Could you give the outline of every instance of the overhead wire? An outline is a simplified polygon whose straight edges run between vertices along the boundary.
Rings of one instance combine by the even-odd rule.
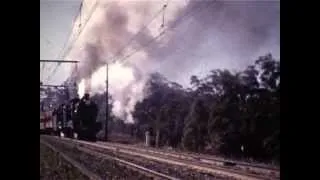
[[[177,51],[178,53],[179,51],[178,55],[179,54],[184,54],[189,52],[189,50],[187,50],[181,47],[184,47],[182,46],[175,48],[172,52],[171,50],[171,55],[170,55],[166,57],[165,58],[165,59],[169,59],[171,57],[175,55],[177,55]],[[210,7],[214,4],[210,4],[210,5],[203,7],[201,9],[203,8],[209,11],[210,10],[209,7]],[[186,31],[185,31],[181,33],[180,32],[179,36],[182,37],[188,32]],[[191,26],[195,23],[195,20],[194,20],[188,25]],[[182,42],[183,40],[183,38],[177,38],[180,39]],[[190,56],[195,56],[194,54],[190,54]]]
[[[149,23],[144,24],[138,31],[135,35],[131,37],[124,47],[122,48],[118,51],[117,51],[116,55],[115,55],[109,59],[113,60],[114,59],[122,53],[128,46],[132,44],[132,43],[135,39],[136,38],[137,38],[139,34],[149,26],[160,14],[161,16],[161,13],[165,10],[166,6],[170,0],[168,0],[166,4],[159,10],[157,12],[148,22]],[[152,39],[149,41],[153,41],[159,38],[161,36],[159,33],[158,37]],[[151,42],[146,43],[148,44]],[[143,46],[145,46],[144,44]],[[132,54],[134,54],[133,52]]]
[[[77,20],[76,15],[73,19],[72,27],[67,37],[68,37],[63,46],[59,54],[58,55],[57,59],[64,59],[65,55],[65,53],[63,53],[67,46],[68,45],[70,44],[72,37],[72,33],[74,32],[76,20]],[[82,21],[81,17],[83,5],[84,0],[80,3],[79,10],[79,24],[78,26],[79,30],[77,38],[78,38],[82,31],[81,28]],[[55,68],[50,74],[47,79],[48,82],[56,72],[61,64],[62,63],[58,63]],[[86,26],[86,23],[85,24]]]
[[[168,30],[173,30],[171,31],[175,30],[176,27],[181,24],[183,19],[190,17],[190,13],[192,15],[191,13],[194,13],[198,11],[199,10],[201,10],[201,5],[198,6],[200,7],[194,8],[196,7],[191,8],[191,10],[186,12],[186,13],[183,14],[180,18],[176,20],[178,22],[174,25],[176,26],[167,26],[159,35],[154,38],[149,42],[145,45],[142,47],[147,47],[153,42],[160,37]],[[138,52],[142,50],[144,48],[140,48],[140,49],[134,51],[128,55],[121,59],[120,63],[124,64],[131,56]],[[207,5],[206,7],[208,7]]]
[[[190,11],[185,13],[177,20],[178,22],[173,26],[166,27],[165,29],[156,36],[146,43],[141,46],[139,46],[141,47],[117,60],[121,62],[119,63],[125,63],[131,56],[145,48],[149,47],[152,43],[164,35],[166,31],[170,30],[174,31],[178,25],[182,23],[182,20],[188,17],[190,17],[190,14],[196,12],[195,10],[194,12],[192,11],[196,8],[192,8]],[[127,45],[122,48],[117,54],[118,55],[127,48],[142,31],[147,28],[152,21],[165,9],[162,8],[151,20],[150,22],[146,24],[128,41]],[[73,47],[75,43],[78,39],[81,34],[81,33],[87,24],[91,17],[93,13],[96,10],[97,4],[96,2],[94,9],[95,10],[92,10],[90,15],[85,24],[80,31],[77,37],[73,42],[64,55],[65,56]],[[164,14],[163,16],[162,25],[163,27],[164,23]],[[195,9],[197,10],[201,9],[199,7]],[[181,49],[180,47],[179,51]],[[175,53],[177,51],[176,49]],[[116,61],[115,59],[114,63]]]
[[[61,50],[58,56],[58,58],[62,57],[62,55],[68,44],[70,44],[70,42],[72,38],[72,32],[74,31],[75,25],[77,19],[76,17],[78,16],[74,16],[72,26],[71,32],[70,30],[69,33],[67,37],[69,37],[67,41],[65,41],[65,42],[62,49]],[[81,2],[78,12],[79,14],[79,23],[78,27],[80,30],[82,21],[81,17],[83,4],[84,1]]]
[[[109,59],[114,60],[110,62],[112,63],[114,63],[118,60],[114,59],[131,44],[136,37],[145,29],[163,12],[163,20],[161,26],[162,29],[164,26],[164,13],[166,9],[166,8],[171,0],[167,0],[167,1],[160,10],[158,10],[156,14],[150,19],[148,23],[144,24],[142,28],[132,37],[129,40],[123,48],[116,53],[116,55]],[[158,39],[162,36],[164,32],[160,32],[156,37],[154,37],[151,39],[145,44],[141,46],[140,45],[140,49],[137,49],[129,54],[121,57],[118,59],[126,59],[130,57],[136,53],[137,52],[143,49],[143,47],[149,46],[151,43]]]
[[[122,53],[135,39],[135,37],[136,39],[141,32],[142,34],[142,31],[146,29],[158,16],[165,10],[166,6],[165,4],[160,10],[158,10],[156,14],[150,19],[148,23],[144,24],[142,28],[139,30],[138,31],[135,35],[131,37],[124,47],[119,50],[116,54],[116,55],[111,58],[112,59],[113,59]]]
[[[146,43],[139,48],[141,49],[137,49],[129,54],[123,57],[118,61],[123,64],[124,63],[120,61],[124,61],[132,56],[143,49],[144,48],[148,47],[149,45],[161,37],[164,33],[165,32],[162,32],[160,33],[156,36],[154,37]],[[114,63],[118,60],[115,60],[111,63]]]
[[[97,9],[99,2],[98,4],[98,0],[97,0],[94,5],[92,9],[89,13],[89,15],[87,19],[82,27],[79,32],[77,37],[76,38],[71,44],[72,45],[68,47],[67,51],[65,51],[65,53],[63,55],[64,58],[71,50],[79,39],[79,38],[81,35],[83,31],[87,25],[87,24],[90,20],[92,16]]]
[[[200,6],[196,8],[194,7],[192,7],[190,11],[185,12],[180,18],[175,21],[178,22],[173,25],[175,26],[170,26],[165,28],[161,33],[143,45],[138,49],[120,58],[116,59],[114,58],[118,55],[128,47],[139,34],[151,24],[155,18],[159,16],[160,13],[164,11],[165,8],[161,8],[150,21],[146,24],[128,41],[127,45],[117,52],[115,56],[110,59],[115,59],[111,62],[113,63],[116,61],[120,60],[120,63],[125,63],[125,59],[126,60],[136,53],[140,51],[144,48],[149,46],[153,42],[158,39],[168,30],[175,30],[176,27],[181,23],[182,23],[182,20],[190,16],[190,14],[191,14],[199,10],[200,10]],[[78,39],[85,26],[84,26],[78,36],[76,40],[75,39],[71,47],[69,47],[67,52],[71,50],[75,43]],[[87,24],[96,8],[97,3],[96,2],[94,9],[91,11],[90,16],[86,22],[85,25]],[[163,20],[164,22],[164,18],[163,16]],[[166,3],[165,6],[167,5]]]
[[[98,4],[98,0],[96,0],[95,5],[94,3],[93,7],[89,13],[89,15],[83,26],[80,27],[82,27],[78,33],[78,35],[74,41],[73,39],[73,42],[71,44],[65,52],[62,57],[65,58],[67,54],[71,51],[81,35],[87,24],[90,20],[92,16],[97,9],[99,2]],[[55,73],[54,71],[53,75]],[[74,72],[73,70],[72,72]]]

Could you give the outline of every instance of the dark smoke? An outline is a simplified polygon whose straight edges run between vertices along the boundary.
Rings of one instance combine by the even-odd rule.
[[[272,51],[279,58],[279,45],[280,15],[279,2],[273,1],[219,1],[215,2],[211,1],[191,1],[186,8],[180,10],[175,21],[169,23],[168,27],[175,30],[170,35],[169,42],[161,49],[153,49],[149,54],[155,62],[161,62],[161,67],[159,67],[159,71],[165,74],[170,78],[179,79],[180,74],[188,74],[200,66],[208,66],[212,68],[241,68],[250,63],[259,56]],[[179,67],[178,72],[176,68],[172,69],[172,67]],[[210,69],[204,69],[205,72]]]
[[[218,68],[239,69],[251,63],[259,56],[270,52],[276,57],[280,56],[279,48],[280,30],[280,1],[216,1],[210,0],[196,1],[190,0],[186,6],[180,9],[172,4],[181,2],[174,0],[168,4],[168,11],[170,8],[176,8],[177,12],[170,22],[167,11],[165,14],[164,35],[160,41],[156,41],[149,46],[144,48],[140,51],[146,55],[146,58],[141,58],[134,56],[128,58],[129,62],[125,64],[133,69],[135,80],[131,82],[120,92],[116,92],[118,99],[124,108],[128,108],[128,103],[137,97],[131,88],[137,83],[144,82],[148,73],[157,71],[163,74],[169,79],[177,82],[185,86],[188,85],[190,76],[196,74],[206,73],[213,69]],[[129,14],[133,10],[139,21],[135,22],[135,25],[141,28],[163,5],[163,1],[129,1],[125,4],[120,2],[113,1],[107,3],[103,8],[103,17],[95,20],[89,32],[85,37],[90,40],[84,46],[79,77],[81,79],[88,77],[112,57],[117,56],[118,59],[131,53],[136,49],[140,49],[153,39],[155,35],[149,29],[145,29],[137,35],[133,41],[129,44],[129,40],[136,34],[129,31],[133,17]],[[162,20],[162,16],[157,22],[156,26],[160,27]],[[124,51],[119,52],[126,46],[129,47]],[[125,111],[126,116],[129,111]]]
[[[128,17],[126,12],[124,8],[119,7],[116,2],[111,2],[106,6],[104,7],[105,15],[103,19],[99,22],[95,23],[88,36],[95,39],[95,43],[88,42],[84,45],[84,49],[85,57],[82,61],[80,69],[79,79],[87,78],[100,67],[105,64],[109,57],[114,56],[119,50],[119,49],[125,45],[125,39],[132,35],[127,29]]]
[[[102,61],[101,63],[100,58],[99,46],[98,46],[94,44],[86,43],[83,51],[87,54],[86,55],[85,59],[90,59],[90,61],[82,61],[80,65],[81,66],[80,73],[81,78],[86,78],[90,76],[98,67],[102,65]]]

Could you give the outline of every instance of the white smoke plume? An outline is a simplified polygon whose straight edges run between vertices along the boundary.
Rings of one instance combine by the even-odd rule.
[[[152,67],[148,61],[150,57],[148,50],[144,49],[140,51],[136,51],[143,47],[148,42],[161,33],[161,26],[163,22],[163,16],[165,15],[166,20],[173,20],[175,12],[182,8],[180,3],[171,3],[171,10],[166,11],[165,14],[161,13],[165,2],[135,1],[100,1],[95,13],[92,15],[90,24],[88,23],[86,28],[75,47],[69,55],[70,59],[81,59],[78,76],[81,80],[79,84],[79,95],[81,96],[91,88],[91,93],[101,93],[105,92],[106,76],[106,67],[105,63],[109,61],[109,90],[114,100],[113,111],[115,115],[129,122],[133,121],[131,114],[137,101],[142,100],[143,96],[143,89],[148,73],[152,72]],[[139,32],[146,23],[151,21],[155,14],[158,14],[146,28]],[[135,37],[131,44],[127,44],[132,37]],[[83,83],[91,78],[91,84]],[[161,39],[152,43],[161,44]],[[135,53],[129,58],[125,58],[129,54]],[[126,47],[124,52],[119,51]],[[117,60],[113,64],[111,60]],[[135,36],[138,32],[140,35]]]
[[[110,93],[114,99],[113,112],[122,119],[132,122],[131,112],[137,101],[143,99],[143,88],[149,73],[157,71],[163,74],[168,78],[184,85],[188,84],[189,77],[194,74],[200,74],[215,68],[241,68],[254,60],[258,56],[270,52],[279,58],[279,21],[280,17],[279,2],[273,1],[223,1],[205,0],[201,1],[171,0],[167,1],[157,0],[152,1],[142,0],[123,0],[117,1],[101,0],[91,18],[86,25],[80,37],[66,59],[76,59],[81,60],[78,77],[81,81],[79,85],[79,93],[85,93],[84,79],[91,79],[91,94],[105,92],[106,74],[105,62],[109,62],[109,75]],[[82,21],[86,21],[96,1],[85,0],[83,4]],[[155,16],[153,20],[142,32],[137,32]],[[154,40],[161,32],[165,32],[160,38]],[[168,7],[161,11],[166,3]],[[75,27],[74,35],[79,31]],[[78,17],[76,24],[80,21]],[[145,45],[152,41],[148,46]],[[131,41],[132,37],[136,37]],[[124,51],[120,52],[124,47]]]

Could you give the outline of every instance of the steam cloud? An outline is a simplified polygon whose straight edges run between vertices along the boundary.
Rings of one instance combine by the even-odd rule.
[[[80,79],[91,79],[91,93],[100,93],[104,91],[105,83],[105,63],[110,62],[110,92],[115,101],[113,111],[118,116],[127,121],[133,121],[131,113],[137,101],[143,99],[143,88],[149,73],[157,71],[163,74],[170,79],[178,82],[185,86],[189,83],[189,77],[194,74],[200,75],[214,68],[241,68],[253,62],[257,56],[270,52],[279,59],[280,1],[210,1],[206,0],[196,1],[170,0],[164,12],[159,14],[142,32],[135,36],[142,27],[163,8],[164,1],[107,1],[100,3],[76,45],[69,55],[70,59],[77,59],[81,60],[78,77]],[[149,46],[143,47],[158,35],[165,29],[165,34],[152,42]],[[119,61],[125,60],[125,63],[111,63],[113,56]],[[126,59],[122,58],[138,49],[142,49]],[[135,39],[129,44],[127,43],[134,35]],[[161,27],[164,15],[164,28]],[[126,47],[124,51],[119,51]]]

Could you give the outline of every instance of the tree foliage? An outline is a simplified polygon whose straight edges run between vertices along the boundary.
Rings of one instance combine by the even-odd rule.
[[[251,157],[259,159],[279,159],[280,153],[280,62],[274,59],[271,54],[267,54],[258,58],[254,64],[241,71],[234,73],[227,70],[212,70],[208,75],[203,78],[199,78],[196,76],[191,76],[190,82],[191,88],[185,89],[180,85],[170,81],[158,73],[152,74],[147,84],[145,99],[137,103],[133,112],[135,130],[138,137],[143,139],[145,130],[149,130],[158,142],[156,144],[160,146],[167,145],[174,147],[182,147],[188,150],[200,152],[209,151],[232,156],[242,156]]]

